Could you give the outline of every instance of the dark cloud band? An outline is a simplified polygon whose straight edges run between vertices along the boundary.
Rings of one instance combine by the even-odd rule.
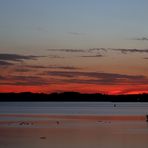
[[[148,53],[148,49],[111,49],[114,51],[119,51],[124,54],[129,53]]]
[[[140,38],[135,38],[132,40],[144,41],[148,41],[148,38],[146,37],[142,37]]]
[[[4,61],[0,61],[0,66],[11,66],[15,64],[8,62]]]
[[[66,82],[73,83],[78,83],[93,84],[108,85],[127,84],[148,84],[148,78],[144,76],[140,75],[127,75],[123,74],[107,73],[92,72],[88,72],[70,71],[49,71],[51,72],[46,72],[47,75],[52,76],[64,77]]]
[[[3,61],[17,61],[30,60],[35,60],[40,57],[42,56],[25,55],[14,54],[0,53],[0,60]]]
[[[74,52],[72,53],[77,52],[82,52],[82,53],[86,51],[83,49],[48,49],[48,51],[52,51],[61,52]]]

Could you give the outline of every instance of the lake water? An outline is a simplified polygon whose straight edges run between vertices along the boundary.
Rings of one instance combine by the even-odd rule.
[[[44,114],[82,114],[103,115],[144,115],[148,114],[148,103],[122,103],[114,102],[116,103],[106,102],[0,102],[0,114],[7,113],[15,113],[19,114],[21,113]],[[115,107],[114,108],[114,103],[117,106]]]
[[[146,121],[146,116],[148,113],[148,103],[130,103],[92,102],[53,102],[0,102],[0,148],[29,148],[27,147],[36,148],[98,148],[132,148],[130,147],[139,148],[148,148],[148,124]]]

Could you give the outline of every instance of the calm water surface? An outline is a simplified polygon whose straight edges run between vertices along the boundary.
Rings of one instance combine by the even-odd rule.
[[[29,148],[27,147],[36,148],[98,148],[148,148],[148,123],[144,120],[130,120],[125,120],[119,117],[128,116],[134,117],[141,116],[145,117],[148,112],[148,103],[117,103],[92,102],[94,103],[86,102],[77,102],[73,103],[65,102],[27,102],[23,103],[17,102],[0,102],[0,148]],[[120,120],[112,120],[113,116],[118,116]],[[110,116],[112,118],[105,119],[106,116]],[[91,116],[96,116],[93,118],[88,118]],[[79,118],[72,118],[75,117],[79,116]],[[101,116],[102,118],[97,118]]]
[[[121,103],[115,102],[117,103],[113,103],[107,102],[109,103],[103,102],[59,102],[15,102],[1,102],[0,105],[0,114],[7,113],[30,113],[37,114],[41,113],[54,114],[82,114],[105,115],[129,115],[144,115],[148,114],[148,103]],[[116,107],[114,107],[114,104],[116,104]]]

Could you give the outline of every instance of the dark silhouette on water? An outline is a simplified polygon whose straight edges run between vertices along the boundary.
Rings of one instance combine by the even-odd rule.
[[[57,125],[59,125],[61,123],[58,121],[56,121]]]
[[[47,138],[43,136],[41,137],[40,138],[40,139],[45,140]]]
[[[146,122],[148,122],[148,115],[146,115]]]
[[[0,93],[0,101],[3,102],[18,102],[16,101],[21,102],[58,102],[148,102],[148,94],[123,95],[110,95],[95,93],[97,94],[83,94],[76,92],[72,92],[54,93],[48,94],[40,93],[36,93],[24,92],[22,93]],[[116,107],[116,104],[114,104],[114,107]]]

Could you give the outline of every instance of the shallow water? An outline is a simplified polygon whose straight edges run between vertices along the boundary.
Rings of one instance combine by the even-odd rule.
[[[34,148],[95,148],[132,148],[130,147],[139,148],[148,148],[148,124],[146,121],[146,114],[148,114],[148,103],[115,103],[117,107],[114,107],[114,103],[66,103],[68,102],[60,103],[38,103],[32,103],[28,102],[22,103],[18,102],[14,103],[9,102],[9,103],[4,102],[0,104],[0,148],[25,148],[29,147]]]
[[[90,148],[99,148],[97,147],[106,148],[111,148],[109,147],[118,148],[132,148],[130,147],[139,148],[147,148],[148,146],[147,137],[148,139],[148,124],[144,121],[125,121],[119,120],[121,121],[107,120],[101,120],[86,118],[85,119],[81,116],[83,118],[75,119],[68,118],[64,117],[60,117],[54,118],[50,117],[49,119],[43,117],[43,120],[33,120],[25,117],[25,119],[17,117],[20,120],[15,120],[7,121],[0,125],[0,148],[25,148],[29,147],[34,148],[50,148],[48,147],[56,148],[83,148],[81,147]]]

